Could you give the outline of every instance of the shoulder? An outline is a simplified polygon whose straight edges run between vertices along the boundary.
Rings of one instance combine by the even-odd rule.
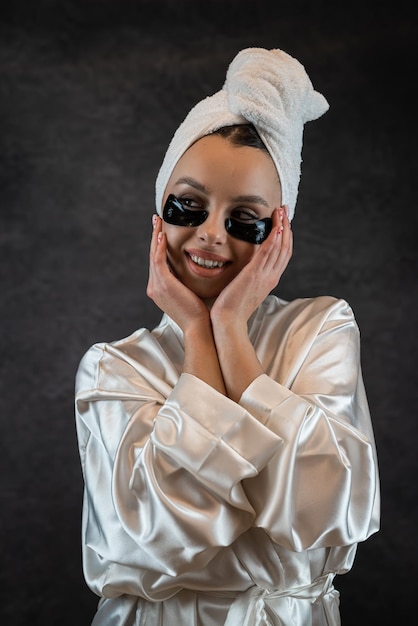
[[[306,313],[310,315],[321,315],[326,317],[336,315],[340,315],[354,317],[352,309],[349,303],[343,299],[328,295],[324,295],[313,297],[298,298],[290,301],[284,300],[274,295],[269,295],[262,304],[264,313],[269,314],[280,314],[285,316],[296,317],[302,313]]]
[[[324,325],[330,325],[334,324],[339,326],[346,324],[356,328],[357,326],[352,308],[346,300],[327,295],[312,297],[300,298],[290,301],[286,301],[274,295],[269,295],[260,307],[259,313],[262,318],[264,323],[277,323],[291,331],[295,331],[308,327],[319,332]]]
[[[119,390],[132,391],[147,387],[151,384],[161,389],[166,393],[169,385],[173,386],[178,377],[178,373],[172,359],[174,353],[174,363],[179,361],[178,355],[175,351],[180,349],[181,344],[175,337],[175,331],[171,328],[169,319],[164,318],[158,326],[152,331],[146,328],[140,328],[125,338],[109,342],[99,342],[92,345],[85,353],[81,359],[76,372],[76,394],[80,394],[90,390]]]
[[[98,361],[104,353],[109,351],[111,352],[120,351],[125,353],[129,353],[136,346],[140,343],[143,337],[151,334],[146,328],[140,328],[129,335],[121,339],[109,341],[102,341],[92,344],[87,350],[82,357],[81,362],[85,360],[90,361]]]
[[[90,346],[83,355],[79,363],[76,373],[76,388],[93,388],[97,386],[99,376],[102,369],[107,367],[109,363],[129,364],[130,361],[135,361],[138,357],[143,345],[152,341],[152,335],[147,329],[141,328],[124,338],[118,340],[97,342]]]

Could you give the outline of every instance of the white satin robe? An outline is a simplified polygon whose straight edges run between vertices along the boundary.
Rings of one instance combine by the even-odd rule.
[[[82,534],[84,575],[91,590],[101,597],[93,626],[335,626],[340,624],[338,591],[333,586],[334,575],[350,571],[358,544],[379,528],[379,483],[375,446],[367,401],[361,376],[359,333],[351,308],[345,301],[327,297],[300,299],[287,303],[270,294],[249,321],[250,337],[266,373],[253,380],[237,404],[192,375],[182,373],[183,349],[182,331],[166,315],[152,332],[142,328],[119,342],[95,344],[81,360],[76,379],[76,423],[85,487]]]

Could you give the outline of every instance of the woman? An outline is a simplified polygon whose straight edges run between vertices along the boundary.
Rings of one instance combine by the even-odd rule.
[[[101,598],[93,625],[197,626],[339,625],[339,592],[332,586],[335,575],[350,571],[358,544],[379,529],[379,489],[375,444],[361,373],[358,329],[350,305],[332,297],[302,298],[288,303],[269,293],[279,282],[292,255],[292,225],[300,174],[303,125],[328,110],[326,99],[315,91],[302,65],[283,51],[252,48],[241,51],[230,65],[223,89],[194,106],[173,137],[158,175],[147,294],[164,312],[160,325],[151,332],[142,328],[124,340],[94,345],[83,358],[77,374],[76,413],[80,454],[84,477],[83,538],[84,571],[88,585]]]

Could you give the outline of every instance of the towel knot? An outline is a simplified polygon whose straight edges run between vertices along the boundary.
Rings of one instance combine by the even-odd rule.
[[[198,102],[191,110],[173,136],[156,180],[156,211],[161,214],[162,200],[167,183],[177,162],[188,148],[197,140],[225,126],[248,123],[253,124],[273,159],[281,184],[282,204],[289,206],[289,219],[293,218],[300,181],[304,124],[321,116],[329,107],[325,97],[315,90],[303,65],[287,53],[278,49],[248,48],[239,52],[229,66],[222,89]]]

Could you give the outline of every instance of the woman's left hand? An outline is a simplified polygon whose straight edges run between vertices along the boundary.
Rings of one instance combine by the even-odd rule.
[[[290,223],[285,208],[283,207],[273,212],[273,227],[268,237],[261,245],[255,246],[254,254],[250,261],[219,295],[212,307],[211,312],[212,323],[217,320],[233,321],[236,325],[241,320],[245,324],[251,315],[271,291],[279,282],[291,258],[293,249],[293,238]]]

